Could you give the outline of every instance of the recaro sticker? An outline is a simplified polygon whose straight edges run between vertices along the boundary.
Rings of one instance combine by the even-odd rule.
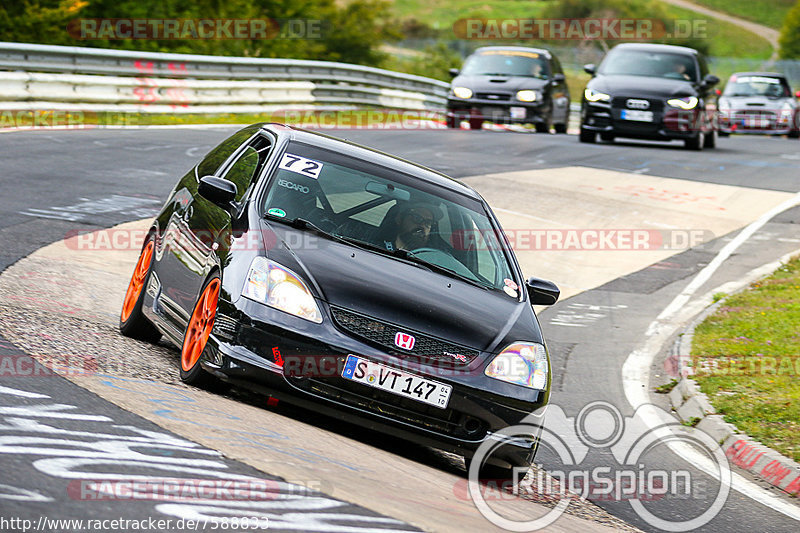
[[[323,163],[305,158],[296,155],[285,153],[279,165],[279,169],[284,169],[313,179],[317,179],[323,167]]]

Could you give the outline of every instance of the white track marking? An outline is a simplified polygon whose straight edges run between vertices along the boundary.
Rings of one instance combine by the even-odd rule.
[[[649,371],[654,359],[664,344],[683,322],[695,316],[711,302],[712,295],[724,288],[729,292],[743,287],[769,273],[796,253],[787,254],[779,260],[755,269],[737,282],[729,282],[708,292],[693,302],[689,301],[696,291],[705,284],[728,257],[771,219],[784,211],[800,204],[800,192],[770,210],[746,227],[718,253],[710,263],[699,272],[689,284],[659,315],[648,327],[644,344],[628,356],[622,368],[622,383],[626,398],[633,408],[649,403]],[[796,520],[800,520],[800,508],[784,501],[753,482],[736,473],[732,473],[732,488],[757,502]],[[692,465],[714,477],[718,477],[706,464],[705,458],[695,451],[670,445],[673,450]],[[658,417],[654,416],[643,419],[651,428],[663,423]]]

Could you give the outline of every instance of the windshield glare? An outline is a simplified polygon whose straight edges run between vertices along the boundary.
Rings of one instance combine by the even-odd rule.
[[[732,77],[727,84],[723,93],[724,96],[763,96],[775,98],[776,97],[791,97],[791,92],[788,86],[778,78],[762,76],[744,76],[742,77]]]
[[[530,77],[547,79],[546,61],[538,53],[522,51],[507,51],[491,50],[483,52],[479,52],[469,57],[462,68],[461,73],[467,75],[499,75]]]
[[[411,260],[430,263],[466,278],[479,285],[500,290],[514,278],[506,254],[483,206],[479,201],[376,165],[298,142],[291,142],[281,157],[279,167],[271,177],[262,213],[273,219],[291,221],[297,218],[307,220],[325,232],[364,243],[392,255],[404,249]]]
[[[688,81],[697,81],[698,77],[695,62],[690,55],[638,50],[618,50],[610,53],[600,66],[598,73],[606,75],[626,75],[656,77]]]

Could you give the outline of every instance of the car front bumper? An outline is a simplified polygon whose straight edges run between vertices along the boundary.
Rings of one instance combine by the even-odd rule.
[[[650,111],[652,115],[652,121],[626,120],[622,118],[622,109],[606,103],[592,103],[584,101],[581,111],[581,128],[588,131],[610,134],[619,137],[636,138],[650,140],[679,140],[696,138],[701,131],[706,131],[706,125],[702,118],[697,110],[685,111],[669,108],[656,108]]]
[[[242,298],[235,305],[220,302],[220,312],[202,361],[203,368],[225,381],[259,391],[290,403],[383,433],[469,457],[486,440],[502,441],[488,461],[501,466],[527,466],[533,461],[538,443],[539,433],[510,439],[496,434],[502,429],[520,423],[533,412],[547,404],[548,393],[495,380],[484,375],[485,358],[479,356],[471,363],[462,367],[435,366],[400,358],[345,334],[336,327],[327,311],[324,323],[316,327],[303,320]],[[349,353],[453,387],[447,408],[442,409],[343,378],[340,371]]]
[[[539,101],[535,102],[505,101],[482,99],[468,99],[470,100],[448,98],[446,116],[451,119],[464,120],[473,119],[491,121],[497,123],[513,123],[517,124],[528,123],[545,123],[548,118],[544,102]]]

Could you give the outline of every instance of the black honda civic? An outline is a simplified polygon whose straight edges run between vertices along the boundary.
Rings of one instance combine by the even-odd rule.
[[[239,131],[214,149],[179,181],[151,226],[125,296],[120,322],[121,333],[153,342],[163,335],[180,349],[180,376],[185,382],[200,385],[219,379],[382,432],[470,457],[481,443],[492,439],[495,452],[481,465],[487,475],[508,475],[512,467],[527,467],[536,453],[538,435],[510,438],[495,434],[547,404],[552,379],[548,352],[532,304],[554,304],[560,294],[555,284],[535,278],[525,279],[495,216],[478,193],[456,180],[405,160],[329,136],[275,124],[255,124]]]
[[[624,43],[616,46],[606,55],[598,67],[590,64],[584,67],[585,71],[593,76],[585,88],[581,110],[580,142],[593,143],[599,133],[602,140],[610,142],[619,137],[666,141],[671,140],[682,140],[687,148],[696,150],[715,147],[716,133],[714,119],[716,95],[712,89],[720,80],[710,73],[703,55],[691,48],[658,44]]]

